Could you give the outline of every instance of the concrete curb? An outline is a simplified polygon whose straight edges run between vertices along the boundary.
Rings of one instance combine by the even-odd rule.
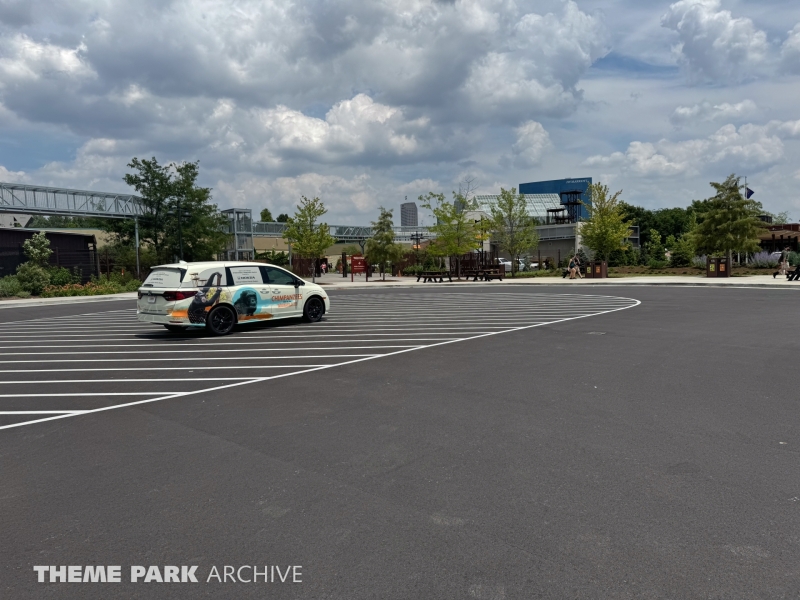
[[[33,306],[58,305],[65,304],[85,303],[105,301],[126,300],[137,299],[137,292],[126,292],[126,293],[90,296],[78,296],[10,300],[0,300],[0,309],[19,308]]]
[[[682,280],[675,278],[667,278],[663,281],[653,280],[642,281],[637,278],[627,278],[594,280],[590,279],[571,282],[564,281],[559,278],[543,278],[535,281],[472,282],[448,282],[429,284],[408,283],[404,282],[379,284],[361,283],[341,285],[332,284],[323,286],[325,290],[370,289],[393,288],[410,288],[451,286],[464,287],[487,286],[532,286],[539,285],[573,287],[580,286],[663,286],[704,287],[723,288],[727,287],[738,288],[763,288],[767,289],[800,290],[800,284],[785,282],[770,283],[762,282],[748,282],[744,277],[726,281]]]

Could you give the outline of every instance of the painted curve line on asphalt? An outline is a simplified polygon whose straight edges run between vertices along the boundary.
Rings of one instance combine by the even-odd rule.
[[[639,306],[642,302],[636,299],[614,296],[567,294],[526,294],[504,293],[476,295],[472,293],[461,294],[453,293],[403,296],[403,300],[414,300],[424,302],[427,297],[437,302],[435,298],[459,296],[478,301],[476,309],[486,314],[487,308],[483,303],[493,300],[512,299],[516,301],[523,300],[534,300],[531,306],[519,308],[536,309],[536,300],[544,300],[550,302],[555,299],[588,301],[593,305],[585,307],[590,313],[519,326],[425,345],[414,346],[391,352],[359,357],[353,360],[323,365],[310,366],[296,371],[269,376],[251,377],[232,383],[189,391],[173,392],[153,398],[85,410],[73,410],[42,418],[4,425],[0,425],[0,430],[11,429],[28,425],[140,405],[230,388],[348,365],[454,343],[477,339],[616,312]],[[368,300],[397,299],[396,295],[370,294]],[[25,411],[2,411],[0,414],[11,416],[15,414],[24,415]],[[603,300],[608,301],[610,307],[598,310]],[[576,310],[578,306],[563,306],[567,312]],[[335,311],[336,304],[334,301],[334,318],[331,322],[335,322],[338,315]],[[353,308],[349,301],[344,301],[345,308]],[[423,312],[427,307],[423,304],[419,309]],[[467,306],[460,306],[460,310],[466,310]],[[51,319],[46,318],[41,321],[49,321],[53,324]],[[623,306],[618,305],[622,302],[629,303]],[[32,323],[28,320],[20,323]],[[39,414],[47,414],[44,410]],[[101,312],[94,315],[105,314]]]

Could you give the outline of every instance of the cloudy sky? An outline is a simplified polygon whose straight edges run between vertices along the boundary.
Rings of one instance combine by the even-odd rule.
[[[332,224],[372,221],[380,204],[392,208],[427,191],[452,191],[464,177],[473,178],[483,194],[535,180],[590,176],[623,191],[624,200],[650,208],[680,205],[710,195],[708,183],[732,172],[744,175],[768,210],[800,216],[800,8],[795,0],[681,0],[675,3],[637,0],[454,0],[310,0],[299,2],[260,0],[0,0],[0,180],[110,191],[126,191],[121,179],[131,158],[155,156],[162,162],[200,160],[202,183],[213,188],[217,204],[289,212],[301,194],[320,196],[329,208]]]

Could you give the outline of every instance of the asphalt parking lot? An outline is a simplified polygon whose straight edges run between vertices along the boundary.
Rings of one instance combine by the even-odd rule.
[[[0,312],[0,461],[3,485],[0,494],[0,596],[11,598],[481,598],[794,598],[800,596],[800,490],[797,394],[792,383],[797,333],[795,290],[607,287],[588,295],[566,287],[479,287],[331,292],[333,310],[322,323],[258,326],[221,339],[171,333],[136,322],[132,305],[117,302]],[[37,583],[33,565],[123,565],[121,584]],[[302,583],[205,582],[211,566],[302,565]],[[130,565],[197,565],[198,583],[126,583]]]

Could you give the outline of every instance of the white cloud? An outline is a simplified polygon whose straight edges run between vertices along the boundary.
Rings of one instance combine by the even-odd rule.
[[[618,168],[621,172],[639,177],[665,177],[681,175],[697,175],[710,165],[721,166],[724,170],[733,171],[745,168],[762,170],[781,161],[784,156],[784,139],[800,137],[800,122],[782,122],[775,121],[762,125],[745,124],[738,128],[731,124],[722,127],[708,137],[678,141],[661,140],[655,143],[636,141],[631,142],[625,152],[615,152],[608,155],[596,155],[583,162],[586,167]]]
[[[740,81],[756,75],[762,75],[769,61],[770,49],[765,32],[757,29],[751,19],[742,17],[734,18],[729,10],[721,10],[720,0],[681,0],[672,4],[662,19],[662,25],[678,33],[679,42],[674,48],[680,63],[686,67],[692,77],[700,80],[719,81]]]
[[[781,49],[781,64],[784,71],[795,74],[800,74],[800,22],[789,32],[788,38],[783,43]]]
[[[512,150],[518,165],[523,168],[539,164],[544,153],[548,149],[552,146],[549,134],[540,123],[533,121],[527,121],[515,130],[517,137],[516,143],[512,146]]]
[[[751,100],[747,99],[737,103],[724,102],[719,104],[713,104],[707,101],[689,106],[678,106],[669,119],[674,125],[678,126],[701,121],[724,121],[739,120],[751,117],[758,112],[758,106]]]

